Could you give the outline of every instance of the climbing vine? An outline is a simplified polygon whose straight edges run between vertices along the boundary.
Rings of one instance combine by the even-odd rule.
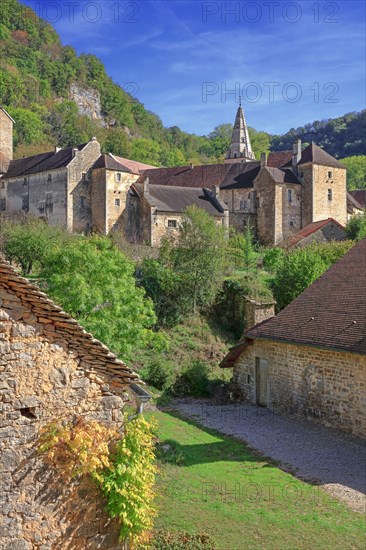
[[[130,421],[125,415],[124,436],[120,439],[117,431],[106,427],[96,421],[87,421],[81,418],[72,423],[62,424],[53,423],[45,427],[40,436],[38,448],[66,479],[89,475],[105,496],[107,513],[113,518],[118,518],[120,523],[120,540],[129,540],[131,548],[148,540],[148,532],[152,529],[155,510],[153,506],[155,477],[156,473],[154,447],[154,435],[156,431],[156,420],[147,421],[142,415]]]

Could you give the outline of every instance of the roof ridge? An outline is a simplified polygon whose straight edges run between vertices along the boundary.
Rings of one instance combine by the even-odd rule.
[[[134,380],[138,380],[139,376],[135,373],[104,344],[87,331],[74,319],[43,292],[37,286],[18,274],[9,262],[0,257],[0,284],[6,291],[16,295],[20,300],[23,307],[31,311],[36,317],[38,323],[42,324],[42,319],[50,319],[54,322],[56,334],[66,341],[71,349],[76,352],[82,362],[88,367],[107,375],[120,377],[115,381],[117,385],[127,385]],[[119,372],[112,370],[116,368]]]

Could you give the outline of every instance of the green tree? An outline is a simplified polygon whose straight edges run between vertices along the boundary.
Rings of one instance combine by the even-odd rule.
[[[348,222],[346,226],[346,231],[348,238],[357,241],[362,239],[366,237],[366,211],[363,215],[353,216]]]
[[[1,219],[2,249],[7,260],[13,263],[18,263],[21,267],[23,275],[29,275],[35,266],[38,268],[43,265],[47,254],[52,248],[60,245],[68,237],[60,228],[47,225],[44,221],[30,217],[22,217],[15,221]]]
[[[297,249],[285,255],[282,260],[277,266],[274,278],[272,282],[272,287],[277,304],[280,309],[284,308],[330,267],[344,255],[354,244],[352,241],[344,241],[309,245],[304,248]]]
[[[13,117],[16,122],[14,126],[14,146],[16,147],[21,144],[33,144],[41,142],[44,138],[44,132],[45,126],[39,115],[27,109],[21,108],[9,108],[9,114]]]
[[[341,159],[340,162],[347,167],[347,190],[366,189],[366,155],[361,155],[359,156],[353,156],[346,158]]]
[[[149,342],[157,343],[158,336],[151,330],[156,321],[152,301],[146,297],[143,289],[136,286],[134,275],[134,266],[108,239],[95,236],[88,238],[76,238],[61,250],[55,250],[48,255],[40,276],[46,282],[49,295],[96,337],[105,343],[116,353],[128,358],[134,346],[146,346]]]
[[[222,284],[225,265],[225,251],[226,243],[224,230],[218,226],[212,217],[202,209],[195,206],[190,206],[186,208],[176,241],[172,245],[169,254],[173,269],[180,275],[182,285],[180,291],[190,298],[191,310],[194,314],[199,309],[203,309],[212,304]]]
[[[103,148],[106,153],[110,152],[118,156],[130,158],[129,157],[131,154],[131,143],[129,138],[126,133],[123,129],[118,128],[109,131],[108,135],[104,143],[104,147]]]

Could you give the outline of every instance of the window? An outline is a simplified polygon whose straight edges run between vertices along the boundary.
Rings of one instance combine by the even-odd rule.
[[[50,174],[48,174],[47,183],[51,183],[52,181],[52,175]]]
[[[119,183],[120,182],[122,178],[122,174],[121,173],[117,173],[116,175],[116,179]]]
[[[291,203],[293,199],[292,194],[292,190],[290,189],[288,189],[288,202]]]
[[[304,173],[302,170],[300,173],[300,178],[303,178],[304,177]]]
[[[294,222],[292,221],[293,220],[289,221],[289,226],[292,227],[294,226]]]
[[[82,180],[84,180],[84,181],[88,178],[86,176],[88,175],[86,173],[82,173]]]
[[[5,211],[6,209],[6,198],[2,198],[1,200],[0,198],[0,211]]]
[[[80,206],[81,208],[85,208],[85,197],[80,197]]]
[[[25,177],[23,181],[23,186],[26,186],[27,184],[27,178]]]
[[[328,189],[328,200],[331,201],[332,201],[332,189]]]
[[[116,207],[120,207],[120,200],[119,198],[115,198],[115,205]]]
[[[240,210],[245,210],[246,208],[247,201],[245,200],[240,200]]]
[[[247,374],[247,384],[250,384],[251,382],[251,378],[250,374]]]
[[[171,219],[169,220],[168,221],[168,228],[176,228],[177,226],[177,220],[173,220]]]
[[[332,179],[333,177],[333,172],[332,171],[328,171],[328,179]]]

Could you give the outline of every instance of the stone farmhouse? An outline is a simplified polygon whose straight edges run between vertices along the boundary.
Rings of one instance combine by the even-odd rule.
[[[366,382],[366,239],[363,239],[325,273],[275,317],[273,304],[255,304],[255,313],[248,321],[244,340],[232,348],[221,364],[222,368],[233,368],[233,382],[237,397],[281,413],[298,414],[357,436],[366,437],[366,414],[365,410]]]
[[[126,390],[139,378],[104,345],[89,334],[35,286],[19,276],[8,263],[0,260],[0,326],[1,350],[0,373],[0,488],[0,547],[5,550],[41,548],[45,550],[53,548],[82,550],[100,548],[111,550],[120,549],[118,525],[108,517],[104,510],[104,503],[91,482],[78,480],[66,484],[54,468],[45,462],[38,452],[38,439],[41,429],[52,422],[63,420],[68,422],[80,418],[96,420],[107,426],[122,428],[123,420],[121,410],[126,402]]]
[[[104,235],[119,230],[130,240],[158,246],[163,235],[175,235],[185,207],[189,204],[199,205],[216,218],[218,223],[242,231],[249,223],[260,241],[266,244],[281,244],[311,224],[331,218],[342,226],[346,224],[348,217],[363,211],[355,196],[346,193],[346,168],[337,160],[313,143],[302,150],[300,139],[295,143],[292,151],[273,152],[257,161],[252,150],[243,110],[240,104],[236,114],[231,144],[224,163],[166,168],[158,168],[110,154],[101,156],[100,145],[94,137],[87,143],[63,149],[57,147],[52,151],[26,158],[13,160],[13,120],[4,109],[0,109],[0,211],[13,212],[24,211],[45,219],[48,223],[65,225],[70,231],[85,233],[95,229]]]

